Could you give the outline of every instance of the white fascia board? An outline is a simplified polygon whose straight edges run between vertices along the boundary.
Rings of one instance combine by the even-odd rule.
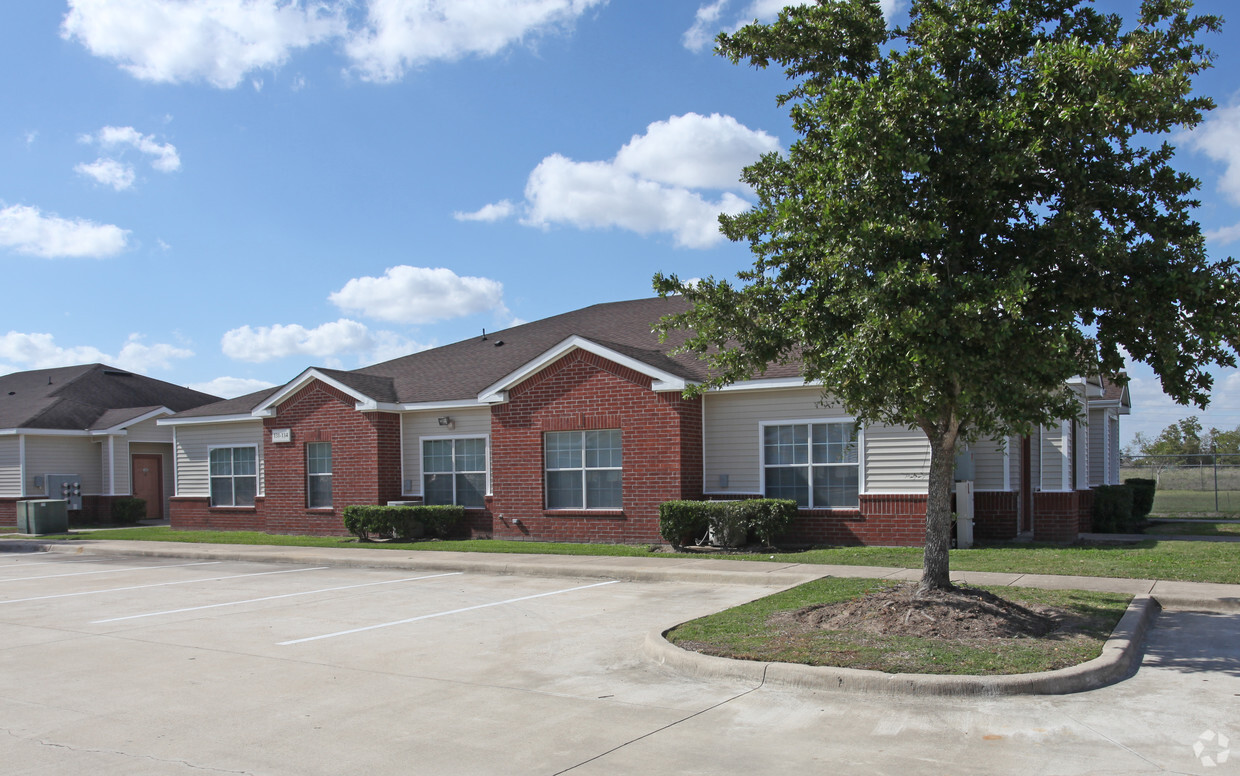
[[[250,413],[239,414],[182,418],[162,418],[156,421],[156,426],[171,426],[249,421],[257,420],[256,416]]]
[[[489,406],[490,402],[484,402],[474,398],[457,400],[448,400],[432,402],[414,402],[392,405],[395,410],[404,412],[415,411],[428,411],[454,409],[474,409]]]
[[[92,435],[125,435],[127,427],[163,415],[170,415],[175,413],[167,407],[160,407],[156,409],[110,428],[91,431]]]
[[[476,399],[481,403],[492,404],[506,401],[506,391],[545,368],[574,350],[583,350],[652,378],[651,389],[656,392],[683,391],[689,381],[577,335],[572,335],[558,344],[481,391]]]
[[[270,417],[274,415],[274,407],[278,405],[314,380],[320,381],[355,399],[357,403],[355,409],[362,411],[374,411],[379,409],[379,402],[372,398],[320,372],[314,368],[310,368],[258,405],[252,412],[253,417]]]
[[[87,430],[55,429],[25,428],[18,428],[14,429],[6,429],[3,433],[10,433],[22,436],[90,436],[91,432]]]
[[[786,378],[761,378],[733,383],[717,388],[709,389],[709,392],[728,392],[812,387],[821,388],[823,384],[819,381],[807,381],[801,377],[788,377]]]

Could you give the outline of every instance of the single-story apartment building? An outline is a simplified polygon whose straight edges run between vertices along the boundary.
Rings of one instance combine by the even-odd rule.
[[[511,539],[637,543],[659,542],[658,504],[673,499],[795,498],[802,507],[789,542],[917,545],[923,542],[930,449],[924,432],[875,424],[861,427],[839,407],[823,401],[822,386],[806,385],[794,365],[775,365],[762,377],[686,399],[681,392],[706,378],[706,364],[691,354],[675,354],[676,338],[661,343],[651,327],[662,316],[685,309],[685,300],[675,297],[600,304],[352,371],[310,367],[284,386],[179,412],[155,422],[174,434],[176,481],[170,508],[173,528],[239,529],[286,533],[343,534],[342,511],[347,505],[398,502],[463,505],[472,535]],[[973,480],[979,535],[997,539],[1027,533],[1044,540],[1071,540],[1088,520],[1091,485],[1118,482],[1118,419],[1131,406],[1125,389],[1097,378],[1082,378],[1073,386],[1081,398],[1081,413],[1026,439],[1013,438],[972,445],[960,464]]]
[[[89,521],[107,520],[114,498],[133,495],[146,499],[148,518],[165,517],[174,487],[173,429],[156,425],[156,420],[190,408],[221,401],[219,397],[101,364],[92,364],[13,373],[0,376],[0,525],[16,523],[16,502],[29,499],[66,498],[72,520]]]

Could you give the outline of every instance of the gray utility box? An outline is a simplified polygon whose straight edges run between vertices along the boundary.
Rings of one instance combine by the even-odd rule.
[[[18,532],[24,534],[41,534],[64,533],[68,531],[66,501],[59,499],[48,499],[46,500],[29,500],[16,502],[17,512]]]

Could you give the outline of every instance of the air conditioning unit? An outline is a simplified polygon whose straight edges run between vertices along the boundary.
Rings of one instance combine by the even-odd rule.
[[[16,502],[17,512],[18,532],[24,534],[45,534],[64,533],[68,532],[67,503],[64,499],[46,499],[44,500],[29,500]]]

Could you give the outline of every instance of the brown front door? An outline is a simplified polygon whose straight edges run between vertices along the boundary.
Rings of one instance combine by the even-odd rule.
[[[162,455],[134,454],[132,460],[133,492],[134,496],[146,500],[146,519],[163,519],[163,494]]]

